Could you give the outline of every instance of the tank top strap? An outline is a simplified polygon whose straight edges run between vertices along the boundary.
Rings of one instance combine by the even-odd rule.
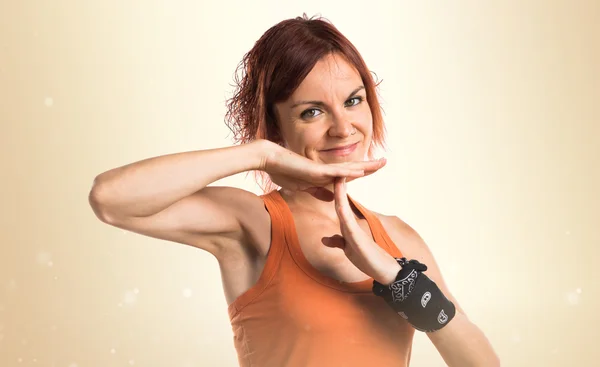
[[[247,305],[253,301],[257,297],[268,287],[277,272],[286,245],[284,228],[285,230],[284,216],[281,206],[276,199],[277,191],[272,191],[259,196],[264,201],[264,205],[268,212],[271,220],[271,240],[264,267],[259,278],[255,284],[231,303],[228,307],[228,313],[231,319]]]
[[[403,257],[403,254],[389,236],[383,225],[377,216],[354,199],[349,195],[347,195],[350,203],[354,205],[364,217],[367,221],[372,233],[374,241],[387,252],[392,256],[399,258]],[[286,203],[278,191],[275,190],[264,196],[264,200],[272,206],[274,212],[276,211],[278,215],[278,223],[276,223],[283,239],[288,241],[282,242],[282,246],[289,246],[290,242],[295,240],[294,233],[288,233],[289,227],[293,227],[293,219]]]
[[[272,232],[276,232],[278,238],[284,239],[284,230],[285,213],[278,199],[279,195],[277,191],[275,190],[267,193],[260,196],[264,203],[266,208],[270,215],[272,223]]]
[[[383,225],[379,219],[374,213],[367,209],[349,195],[348,196],[349,200],[359,211],[364,217],[367,221],[372,232],[375,242],[377,243],[392,256],[398,258],[404,257],[401,251],[391,239],[388,234]]]

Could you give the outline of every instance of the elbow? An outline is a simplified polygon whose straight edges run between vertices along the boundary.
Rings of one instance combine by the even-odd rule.
[[[105,184],[102,182],[101,175],[100,175],[95,178],[91,188],[88,194],[88,202],[92,210],[97,218],[101,221],[108,224],[112,224],[114,222],[114,218],[110,213],[107,196],[107,190]]]

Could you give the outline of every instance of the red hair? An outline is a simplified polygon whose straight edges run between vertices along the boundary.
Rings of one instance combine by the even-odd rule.
[[[318,61],[329,54],[341,55],[358,71],[364,84],[368,102],[373,118],[373,129],[372,142],[368,152],[368,157],[373,158],[373,148],[377,146],[384,147],[385,130],[381,108],[377,96],[377,85],[361,55],[351,42],[332,24],[324,18],[308,18],[304,16],[282,21],[269,29],[264,33],[249,52],[244,55],[236,70],[234,95],[226,103],[227,108],[225,122],[234,135],[234,142],[244,144],[259,139],[266,139],[283,146],[283,142],[274,112],[274,105],[288,99],[313,68]],[[265,193],[277,187],[266,176],[265,172],[257,172],[257,182]]]

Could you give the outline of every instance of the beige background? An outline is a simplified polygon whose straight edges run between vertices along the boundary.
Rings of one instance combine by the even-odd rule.
[[[0,120],[1,124],[0,299],[0,366],[102,367],[107,366],[235,366],[237,362],[216,260],[199,250],[124,232],[97,221],[88,205],[87,194],[95,175],[110,168],[160,154],[231,145],[231,136],[223,121],[225,99],[230,96],[233,71],[241,58],[266,29],[284,18],[319,13],[331,20],[359,48],[371,69],[382,79],[381,92],[389,136],[386,168],[376,175],[351,184],[350,193],[372,210],[398,215],[418,230],[432,248],[451,288],[473,320],[486,332],[506,366],[598,366],[599,311],[598,272],[600,237],[600,4],[596,1],[395,2],[389,1],[305,1],[286,4],[275,1],[31,1],[0,2]],[[443,362],[426,336],[416,335],[413,366],[443,366]],[[259,194],[251,176],[238,175],[216,183],[242,187]]]

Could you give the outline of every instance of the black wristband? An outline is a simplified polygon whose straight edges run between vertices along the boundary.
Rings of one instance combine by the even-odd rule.
[[[376,281],[373,282],[373,291],[377,296],[381,296],[398,314],[404,318],[418,331],[431,332],[444,328],[455,315],[456,311],[454,304],[446,298],[437,285],[422,272],[427,269],[426,265],[420,263],[416,260],[407,261],[407,259],[396,259],[402,267],[394,282],[387,287]]]

